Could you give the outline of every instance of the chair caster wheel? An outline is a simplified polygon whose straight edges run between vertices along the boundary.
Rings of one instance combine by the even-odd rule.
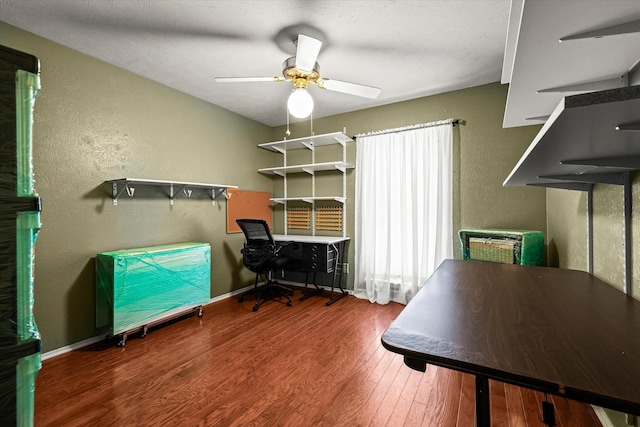
[[[258,309],[257,305],[256,307],[255,305],[252,309],[253,312],[256,312]]]
[[[290,307],[292,306],[292,301],[289,301],[285,304]]]

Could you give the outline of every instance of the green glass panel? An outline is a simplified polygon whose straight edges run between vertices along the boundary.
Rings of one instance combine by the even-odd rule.
[[[16,240],[17,264],[16,268],[17,280],[17,332],[19,339],[24,340],[31,338],[39,338],[33,314],[34,295],[33,291],[34,275],[34,250],[37,234],[40,228],[40,212],[22,212],[17,214],[16,223]]]
[[[34,193],[34,185],[32,159],[32,133],[33,111],[36,95],[40,87],[40,83],[39,76],[20,69],[16,73],[16,128],[17,150],[17,197],[32,196]]]

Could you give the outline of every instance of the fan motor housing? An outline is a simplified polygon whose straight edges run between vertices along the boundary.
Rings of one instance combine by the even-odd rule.
[[[306,72],[300,70],[295,67],[295,62],[296,58],[295,57],[291,57],[284,61],[283,66],[283,75],[285,79],[294,81],[302,79],[315,83],[320,78],[319,69],[319,64],[316,62],[312,71]]]

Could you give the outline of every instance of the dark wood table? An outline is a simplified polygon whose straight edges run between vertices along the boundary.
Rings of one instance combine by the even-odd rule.
[[[428,363],[476,375],[476,425],[490,426],[488,379],[493,379],[640,416],[640,302],[585,272],[553,268],[501,264],[483,261],[445,260],[382,336],[382,344],[387,350],[404,355],[405,365],[424,372]]]

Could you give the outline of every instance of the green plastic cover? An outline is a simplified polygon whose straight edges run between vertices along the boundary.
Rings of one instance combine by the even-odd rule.
[[[487,239],[517,241],[515,248],[514,257],[515,263],[523,265],[535,265],[539,266],[544,265],[544,235],[541,231],[531,230],[491,229],[463,229],[459,231],[459,237],[462,248],[462,255],[464,260],[473,259],[470,255],[469,239],[474,237]]]
[[[34,251],[37,234],[40,228],[40,212],[21,212],[17,214],[16,223],[16,241],[17,263],[16,275],[17,287],[17,335],[22,341],[31,338],[40,338],[33,315],[34,297],[34,263],[35,255]]]
[[[33,112],[36,97],[37,93],[40,88],[40,79],[38,75],[22,70],[17,70],[16,75],[16,128],[17,150],[17,196],[30,196],[34,195],[34,184],[32,160],[32,134]]]
[[[191,242],[177,244],[99,253],[96,258],[96,326],[109,335],[115,335],[133,330],[178,310],[202,305],[210,301],[210,261],[211,249],[208,243]]]
[[[19,427],[28,427],[34,425],[34,412],[35,390],[36,377],[41,367],[41,353],[36,353],[20,359],[16,369],[17,382],[16,399],[17,414],[19,414],[16,425]]]
[[[0,425],[33,426],[33,416],[35,379],[40,367],[40,338],[33,315],[33,282],[34,245],[40,226],[39,208],[34,198],[35,194],[32,161],[32,124],[35,99],[40,86],[39,75],[19,69],[24,60],[37,66],[37,58],[16,51],[6,55],[7,49],[3,47],[0,63],[0,133],[0,240],[0,329]],[[12,62],[12,58],[18,59],[18,63]]]

